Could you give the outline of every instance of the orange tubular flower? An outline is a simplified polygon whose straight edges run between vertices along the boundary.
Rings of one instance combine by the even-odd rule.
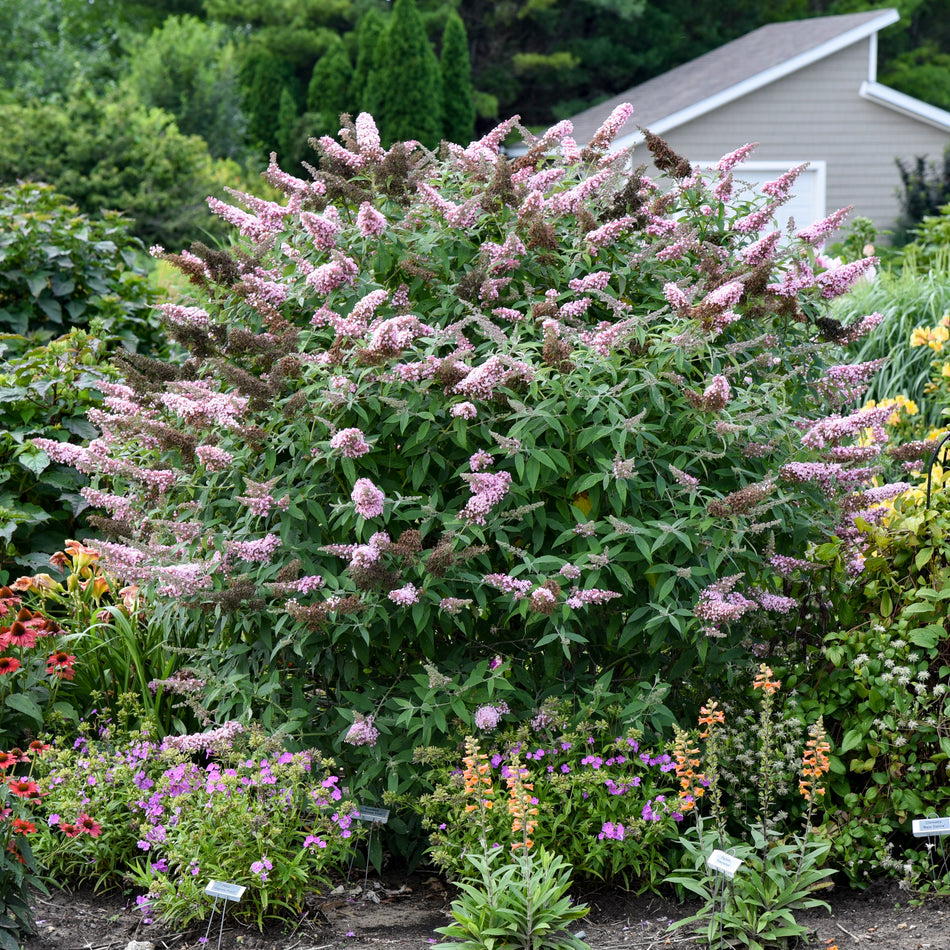
[[[679,802],[680,810],[685,813],[695,806],[696,800],[702,797],[705,792],[706,776],[697,770],[700,765],[699,750],[689,745],[687,734],[678,730],[673,749],[673,756],[676,773],[680,781]]]
[[[765,664],[760,664],[759,671],[753,683],[753,689],[761,689],[769,695],[773,694],[781,688],[781,682],[772,678],[774,672]]]
[[[522,776],[524,771],[516,760],[510,765],[506,781],[509,791],[508,811],[512,817],[512,835],[520,835],[522,840],[512,842],[512,852],[523,846],[528,850],[534,845],[531,837],[537,825],[536,817],[539,811],[533,804],[528,793],[534,790],[533,784],[522,782]]]
[[[469,737],[466,741],[467,754],[463,759],[465,766],[463,773],[465,785],[465,796],[474,798],[476,802],[466,804],[465,809],[466,813],[470,813],[480,808],[491,809],[492,805],[491,798],[494,794],[487,756],[480,752],[477,741]]]
[[[809,728],[809,735],[803,756],[799,788],[802,795],[809,801],[824,794],[825,790],[823,786],[814,785],[830,770],[830,762],[828,756],[831,747],[824,730],[822,718],[820,716],[818,721]]]
[[[709,727],[715,724],[724,724],[724,712],[718,708],[718,703],[714,700],[709,700],[707,706],[701,707],[698,721],[700,725],[707,727],[700,734],[700,738],[708,738],[709,732]]]

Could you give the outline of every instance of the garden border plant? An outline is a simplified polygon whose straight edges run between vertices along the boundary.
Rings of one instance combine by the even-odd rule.
[[[661,187],[608,147],[632,110],[622,105],[583,149],[560,122],[511,161],[499,145],[518,125],[513,119],[466,148],[448,145],[439,157],[410,142],[383,151],[371,116],[344,121],[340,143],[324,136],[310,180],[287,175],[272,161],[266,177],[286,195],[283,204],[236,194],[243,209],[212,200],[214,209],[243,233],[239,247],[163,254],[192,280],[197,300],[160,307],[168,332],[192,354],[184,366],[126,359],[124,384],[103,384],[102,435],[86,447],[38,439],[48,456],[91,475],[103,508],[98,545],[112,570],[177,605],[202,638],[206,702],[228,719],[262,713],[266,725],[302,729],[307,743],[331,743],[370,796],[413,788],[412,749],[425,734],[437,739],[472,721],[466,709],[492,702],[497,679],[484,673],[493,656],[508,657],[506,699],[517,717],[529,716],[546,698],[594,688],[606,675],[617,692],[641,681],[697,683],[677,696],[682,715],[753,646],[767,652],[801,621],[798,602],[783,592],[789,574],[810,569],[809,546],[836,532],[843,540],[852,577],[864,567],[854,519],[869,518],[904,484],[869,487],[884,472],[887,408],[855,409],[877,365],[837,363],[841,348],[878,322],[873,314],[844,327],[827,314],[827,304],[868,270],[874,258],[827,267],[815,250],[843,221],[838,212],[785,240],[773,224],[801,169],[791,169],[756,194],[740,192],[732,171],[752,150],[742,146],[709,171],[696,169],[648,132],[647,145],[667,179]],[[420,677],[445,684],[419,703]]]

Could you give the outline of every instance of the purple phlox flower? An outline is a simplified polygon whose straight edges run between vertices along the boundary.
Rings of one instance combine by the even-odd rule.
[[[607,839],[620,841],[624,840],[625,832],[624,826],[620,823],[615,824],[611,822],[605,822],[602,827],[601,831],[598,835],[598,840],[603,840]]]

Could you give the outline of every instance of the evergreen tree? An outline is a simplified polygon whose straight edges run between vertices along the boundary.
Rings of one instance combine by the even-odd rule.
[[[391,21],[385,33],[378,41],[373,70],[368,83],[367,97],[385,145],[400,140],[415,139],[430,148],[436,147],[442,135],[442,96],[439,64],[425,31],[415,0],[395,0]]]
[[[374,64],[374,57],[379,39],[386,32],[386,21],[378,9],[372,7],[360,20],[356,28],[357,53],[351,86],[351,91],[357,111],[371,111],[366,100],[367,83]]]
[[[294,73],[288,64],[267,52],[255,52],[248,58],[242,71],[242,78],[244,89],[244,110],[247,121],[247,132],[249,143],[255,148],[262,148],[266,153],[276,148],[278,118],[283,90],[291,87]]]
[[[472,93],[471,72],[467,36],[464,25],[460,17],[453,11],[447,19],[442,41],[441,72],[443,100],[443,123],[445,139],[458,144],[469,144],[474,134],[475,112]]]
[[[281,91],[278,108],[274,144],[278,154],[279,163],[286,170],[293,170],[297,164],[295,151],[298,116],[297,105],[289,88],[285,86]]]
[[[307,94],[307,112],[313,114],[315,127],[312,134],[327,134],[335,135],[339,127],[339,117],[342,112],[353,113],[358,109],[358,101],[354,103],[352,93],[353,71],[349,56],[341,38],[334,35],[327,50],[314,67]]]

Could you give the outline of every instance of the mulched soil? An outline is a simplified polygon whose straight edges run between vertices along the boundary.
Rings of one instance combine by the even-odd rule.
[[[225,917],[220,950],[329,950],[370,946],[395,950],[425,950],[440,938],[435,929],[448,923],[452,890],[437,877],[417,874],[370,879],[364,895],[361,881],[326,896],[313,895],[297,923],[260,932]],[[932,897],[918,903],[894,884],[880,882],[863,892],[837,890],[826,895],[833,911],[811,911],[797,917],[811,932],[801,950],[855,950],[950,950],[950,898]],[[133,940],[150,944],[157,950],[196,950],[218,946],[220,916],[215,917],[206,945],[201,942],[208,925],[177,932],[159,924],[143,925],[141,913],[134,909],[134,900],[117,892],[102,894],[82,890],[74,892],[59,891],[36,899],[38,934],[24,943],[24,950],[124,950]],[[679,932],[666,935],[668,922],[688,914],[691,908],[654,895],[636,896],[619,890],[601,889],[578,893],[577,898],[590,906],[590,914],[576,925],[594,950],[654,950],[702,946]]]

